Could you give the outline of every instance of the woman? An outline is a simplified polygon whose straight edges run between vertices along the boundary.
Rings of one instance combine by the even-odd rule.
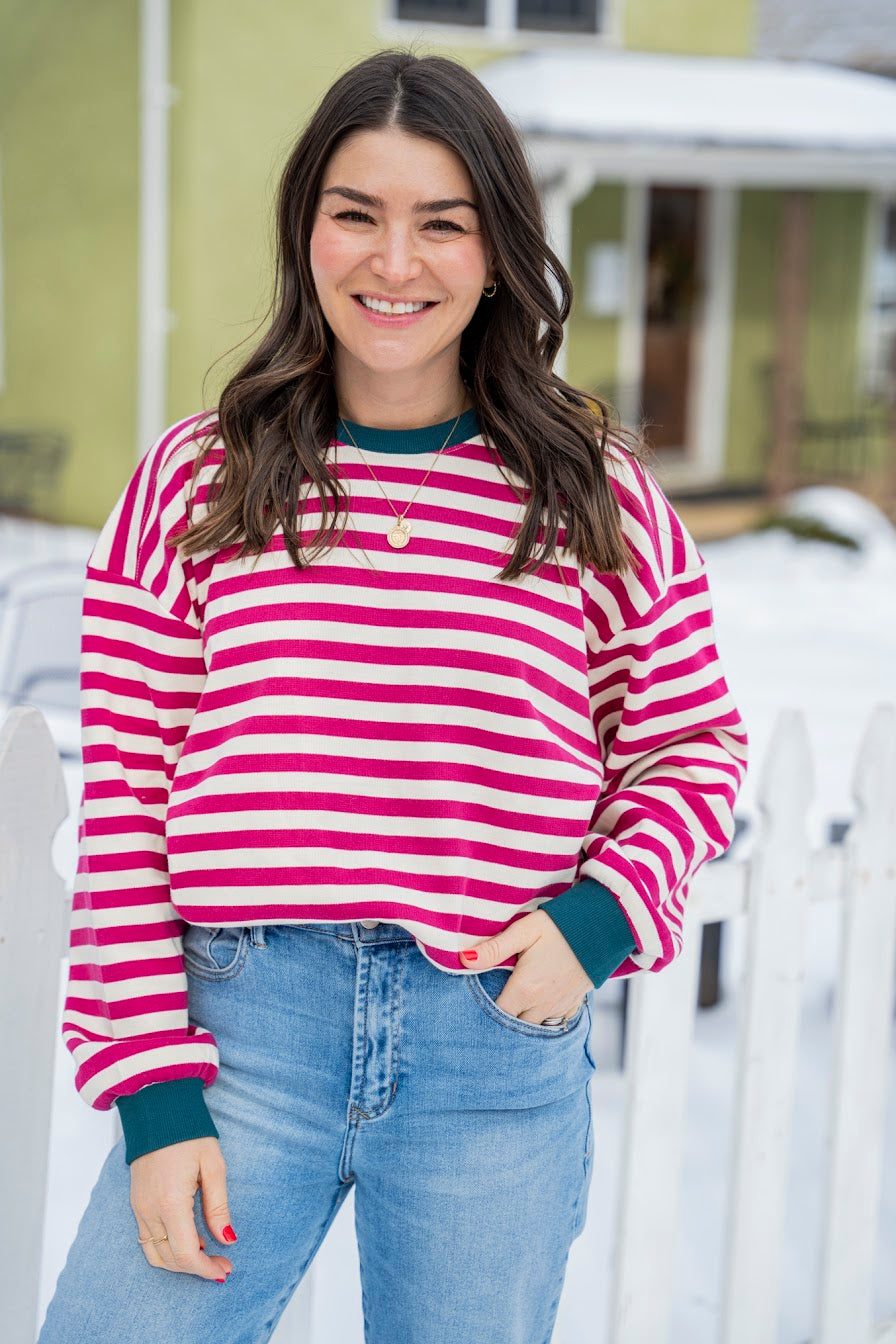
[[[748,741],[719,665],[703,558],[621,427],[609,439],[605,407],[551,372],[572,298],[569,277],[546,243],[540,202],[516,133],[479,80],[454,61],[386,50],[348,69],[327,92],[290,156],[279,188],[277,288],[270,330],[209,412],[178,421],[150,448],[92,554],[85,605],[83,667],[85,793],[63,1035],[76,1061],[78,1093],[96,1110],[118,1105],[125,1135],[106,1160],[59,1281],[40,1341],[266,1340],[353,1185],[368,1341],[540,1344],[551,1336],[571,1242],[582,1230],[592,1166],[590,997],[607,978],[663,969],[680,950],[684,899],[696,869],[729,845]],[[232,1255],[205,1253],[197,1216],[222,1246],[239,1241]],[[226,1296],[207,1298],[205,1284],[237,1267]]]

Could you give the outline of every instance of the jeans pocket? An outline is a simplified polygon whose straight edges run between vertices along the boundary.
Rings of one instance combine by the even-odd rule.
[[[512,968],[494,968],[487,971],[472,974],[467,977],[468,986],[478,1004],[487,1016],[501,1025],[527,1035],[546,1037],[568,1037],[586,1018],[587,994],[566,1024],[545,1025],[521,1019],[509,1013],[495,1002],[512,972]]]
[[[183,952],[185,968],[188,974],[207,980],[231,979],[240,974],[244,967],[249,947],[251,926],[206,926],[187,923],[183,936]]]

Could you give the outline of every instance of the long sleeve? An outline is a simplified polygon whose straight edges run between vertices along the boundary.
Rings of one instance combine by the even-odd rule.
[[[186,732],[206,677],[201,632],[191,615],[187,582],[175,552],[164,548],[157,507],[163,491],[158,471],[163,443],[145,458],[102,534],[87,571],[82,626],[81,691],[84,784],[79,827],[79,851],[69,938],[69,973],[61,1034],[76,1063],[75,1088],[88,1105],[103,1111],[118,1103],[126,1140],[126,1161],[169,1143],[217,1133],[201,1093],[217,1074],[219,1052],[212,1034],[188,1022],[187,984],[182,952],[184,923],[170,902],[164,822],[169,788]]]
[[[640,567],[637,585],[619,588],[621,619],[605,627],[598,612],[591,630],[589,676],[592,720],[604,767],[604,783],[584,842],[577,883],[543,906],[564,934],[595,985],[614,975],[627,976],[641,970],[660,971],[681,951],[683,914],[690,884],[702,864],[724,852],[734,836],[734,804],[747,770],[747,733],[725,679],[716,644],[710,592],[703,558],[652,478],[645,476],[647,505],[637,515],[655,542],[650,563]],[[640,539],[642,556],[652,549]],[[634,590],[638,611],[629,605]],[[663,559],[672,573],[663,576]]]

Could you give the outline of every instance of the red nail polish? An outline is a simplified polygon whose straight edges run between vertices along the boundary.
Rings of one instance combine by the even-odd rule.
[[[463,950],[460,954],[462,958],[472,961],[476,961],[478,959],[478,955],[475,949],[469,949],[467,950]]]
[[[223,1235],[226,1242],[234,1242],[238,1239],[231,1225],[227,1224],[223,1229]]]
[[[216,1278],[216,1282],[220,1283],[224,1283],[226,1280],[225,1276],[221,1278]]]

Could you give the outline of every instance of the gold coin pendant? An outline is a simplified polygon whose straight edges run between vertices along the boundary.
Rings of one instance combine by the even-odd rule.
[[[408,544],[409,538],[409,533],[402,524],[398,523],[387,533],[387,540],[392,547],[399,549],[404,547]]]

